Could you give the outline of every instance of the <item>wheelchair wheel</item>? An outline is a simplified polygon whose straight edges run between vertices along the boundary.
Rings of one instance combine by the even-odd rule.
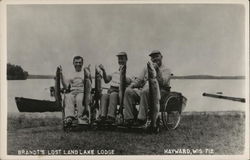
[[[169,130],[172,130],[177,128],[180,122],[181,116],[179,112],[177,111],[171,111],[169,112],[162,112],[161,119],[162,117],[162,123],[165,128]]]
[[[172,130],[177,128],[180,122],[181,116],[180,110],[178,106],[178,100],[176,96],[170,95],[166,100],[163,106],[162,105],[161,117],[162,123],[165,128],[169,130]]]

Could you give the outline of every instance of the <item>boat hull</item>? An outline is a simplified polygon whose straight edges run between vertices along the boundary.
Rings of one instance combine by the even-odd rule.
[[[61,107],[58,107],[56,102],[54,101],[44,100],[40,100],[27,98],[19,97],[15,97],[15,101],[19,112],[57,112],[61,111]]]

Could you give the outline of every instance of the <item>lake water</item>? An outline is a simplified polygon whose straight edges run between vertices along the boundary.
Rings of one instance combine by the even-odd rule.
[[[248,106],[244,103],[227,100],[213,98],[201,96],[203,92],[210,93],[223,92],[223,95],[244,98],[246,98],[245,91],[245,80],[194,80],[180,79],[178,80],[171,80],[171,90],[174,91],[180,92],[188,99],[187,104],[185,111],[244,111]],[[8,91],[7,97],[8,101],[8,112],[10,113],[14,112],[18,112],[15,102],[14,97],[20,97],[31,98],[45,100],[55,100],[50,95],[49,87],[54,85],[54,79],[29,79],[27,80],[17,80],[7,81],[8,85],[7,91]]]

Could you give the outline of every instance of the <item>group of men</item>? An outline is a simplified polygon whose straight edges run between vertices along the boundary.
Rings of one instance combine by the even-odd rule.
[[[148,73],[146,65],[142,72],[135,78],[131,78],[126,75],[126,89],[124,95],[123,106],[124,125],[131,125],[140,126],[145,124],[147,120],[148,116],[148,111],[150,110],[149,101],[150,100],[149,96]],[[82,103],[84,95],[84,79],[83,66],[84,60],[81,56],[77,56],[73,58],[74,71],[67,78],[63,73],[60,67],[61,74],[61,78],[62,82],[64,88],[70,88],[70,92],[66,94],[65,99],[65,123],[70,125],[75,118],[76,118],[80,121],[85,118],[83,114],[85,108]],[[115,123],[116,120],[117,106],[119,102],[120,69],[120,66],[127,65],[128,57],[126,52],[121,52],[117,54],[119,67],[118,70],[111,74],[107,74],[104,67],[101,63],[99,67],[102,72],[103,79],[105,83],[110,83],[110,87],[106,94],[102,94],[99,112],[99,117],[96,122],[102,124],[106,123],[111,124]],[[156,77],[159,85],[161,96],[162,97],[166,96],[170,91],[170,82],[171,72],[162,62],[163,56],[161,52],[156,49],[149,54],[157,75]],[[154,130],[157,126],[153,125],[149,126]],[[136,104],[140,103],[139,104],[139,110],[136,109]],[[159,107],[158,110],[159,113]]]

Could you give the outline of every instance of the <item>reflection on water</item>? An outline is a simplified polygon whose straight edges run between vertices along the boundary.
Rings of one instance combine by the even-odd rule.
[[[211,93],[222,92],[223,95],[237,97],[246,98],[245,91],[245,80],[183,80],[171,80],[171,90],[181,92],[188,100],[187,106],[184,111],[223,111],[238,110],[243,111],[247,108],[246,103],[242,103],[233,101],[211,98],[202,96],[203,92]],[[8,81],[8,86],[7,90],[8,92],[7,96],[8,100],[8,112],[18,112],[15,102],[14,97],[22,97],[38,99],[47,100],[55,100],[50,95],[49,87],[54,85],[54,79],[29,79],[22,81]]]

